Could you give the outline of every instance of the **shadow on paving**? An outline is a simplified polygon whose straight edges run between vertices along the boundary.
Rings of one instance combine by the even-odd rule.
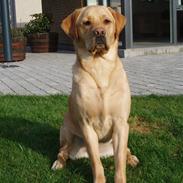
[[[20,66],[12,64],[6,63],[4,64],[0,64],[0,67],[4,69],[9,68],[13,68],[20,67]]]

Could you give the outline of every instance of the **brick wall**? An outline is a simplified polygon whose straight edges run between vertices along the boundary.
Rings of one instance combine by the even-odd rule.
[[[42,5],[43,13],[45,13],[52,18],[54,22],[51,28],[51,31],[54,31],[59,33],[59,48],[62,49],[73,49],[72,44],[72,42],[65,34],[61,29],[60,26],[61,21],[68,15],[77,8],[79,8],[83,6],[83,4],[84,0],[42,0]]]

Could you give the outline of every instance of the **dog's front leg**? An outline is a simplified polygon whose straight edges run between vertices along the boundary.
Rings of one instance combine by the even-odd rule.
[[[113,146],[114,152],[115,170],[115,183],[126,183],[126,165],[127,151],[128,135],[129,131],[129,127],[128,123],[120,118],[114,120],[113,137]]]
[[[100,158],[99,150],[99,146],[98,137],[92,126],[85,124],[86,125],[82,125],[81,130],[82,128],[83,138],[84,139],[87,149],[87,151],[89,155],[91,162],[93,175],[93,179],[94,183],[103,183],[107,182],[105,180],[104,171]]]

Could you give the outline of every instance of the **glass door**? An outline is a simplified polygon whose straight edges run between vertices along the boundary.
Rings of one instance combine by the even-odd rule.
[[[147,42],[154,43],[152,42],[161,43],[169,43],[170,41],[170,5],[169,0],[132,0],[132,4],[133,10],[132,8],[133,16],[133,38],[134,42]]]

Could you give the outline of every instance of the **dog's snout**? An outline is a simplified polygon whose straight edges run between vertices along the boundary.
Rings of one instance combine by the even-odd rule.
[[[105,36],[105,32],[106,33],[104,29],[102,28],[97,28],[93,31],[95,36]]]

